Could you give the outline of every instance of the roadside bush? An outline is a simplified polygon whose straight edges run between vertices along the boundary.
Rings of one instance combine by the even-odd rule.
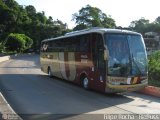
[[[0,53],[3,53],[4,52],[4,48],[5,48],[3,44],[4,43],[0,43]]]
[[[23,34],[12,33],[8,35],[7,40],[5,46],[6,46],[6,50],[9,51],[23,52],[24,50],[28,49],[32,46],[33,42],[33,40],[27,36]]]
[[[148,57],[149,61],[149,69],[148,67],[149,73],[148,72],[149,77],[149,84],[156,85],[154,86],[159,86],[160,88],[160,51],[157,51],[155,52]]]
[[[33,44],[33,40],[27,36],[23,34],[23,36],[25,40],[25,49],[27,49],[31,48],[32,44]]]

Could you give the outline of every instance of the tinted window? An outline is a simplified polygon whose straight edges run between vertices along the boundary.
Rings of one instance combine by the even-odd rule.
[[[41,47],[41,52],[46,52],[48,48],[48,44],[46,42],[42,42]]]
[[[84,36],[80,36],[80,51],[83,52],[88,52],[90,48],[89,42],[90,38],[90,35],[82,35]]]
[[[65,51],[72,52],[74,52],[78,51],[79,46],[79,42],[78,39],[77,41],[75,37],[71,37],[66,39],[65,39],[64,43],[65,49]]]
[[[105,39],[109,52],[108,70],[108,74],[113,75],[120,76],[139,75],[146,74],[147,72],[147,61],[145,49],[143,41],[140,35],[121,34],[107,34],[105,35]]]
[[[55,40],[46,42],[43,42],[41,47],[41,51],[46,52],[57,52],[61,51],[72,52],[88,52],[90,49],[89,38],[90,40],[90,35],[82,35],[80,36],[70,37],[62,39]]]

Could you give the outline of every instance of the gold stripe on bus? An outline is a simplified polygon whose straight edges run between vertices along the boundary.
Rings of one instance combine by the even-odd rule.
[[[64,56],[65,56],[64,52],[59,52],[59,59],[60,63],[59,61],[60,65],[60,70],[63,78],[67,80],[68,79],[66,73],[65,61]]]
[[[133,84],[136,84],[138,79],[138,77],[134,77],[133,82]]]
[[[62,77],[60,68],[59,57],[59,53],[57,52],[53,52],[53,59],[51,59],[49,64],[51,67],[52,72],[53,71],[54,76],[61,78]]]
[[[75,57],[75,53],[73,52],[68,52],[68,59],[69,67],[70,75],[68,79],[71,81],[73,81],[75,79],[76,75],[76,70]]]

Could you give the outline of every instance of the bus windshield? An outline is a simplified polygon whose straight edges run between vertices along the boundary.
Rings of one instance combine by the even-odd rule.
[[[108,74],[112,76],[112,75],[115,76],[140,76],[147,75],[147,60],[145,48],[143,40],[141,36],[140,35],[126,34],[106,34],[105,37],[105,41],[107,45],[107,47],[109,51],[108,71]]]

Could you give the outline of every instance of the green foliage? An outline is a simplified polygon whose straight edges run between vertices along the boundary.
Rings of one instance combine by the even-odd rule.
[[[0,43],[0,53],[3,53],[5,48],[3,43]]]
[[[23,34],[22,35],[22,36],[25,41],[25,49],[27,49],[31,48],[32,44],[33,44],[33,40],[27,36]]]
[[[38,12],[36,18],[37,16],[37,18],[42,24],[46,24],[47,19],[44,12],[40,13],[42,12]]]
[[[33,43],[32,39],[27,36],[23,34],[21,34],[11,33],[7,38],[6,44],[5,45],[7,50],[10,51],[22,52],[27,49],[30,48]]]
[[[53,20],[52,17],[47,18],[44,12],[37,12],[34,6],[30,5],[26,6],[22,6],[18,4],[15,0],[0,0],[0,39],[2,43],[4,42],[10,33],[15,33],[24,34],[28,36],[33,40],[33,44],[32,47],[36,50],[40,48],[40,44],[43,39],[59,36],[64,34],[68,31],[67,26],[68,25],[59,20]]]
[[[155,86],[160,86],[160,51],[158,51],[152,54],[152,55],[148,57],[149,61],[149,83],[150,83]]]
[[[116,26],[115,23],[114,19],[113,19],[109,16],[108,16],[104,13],[98,8],[94,7],[92,7],[89,5],[87,5],[87,6],[80,9],[79,12],[80,13],[74,13],[73,15],[73,19],[76,23],[77,25],[74,29],[74,30],[87,29],[85,28],[96,27],[101,27],[112,28]]]
[[[139,20],[132,21],[129,27],[130,29],[138,32],[143,34],[144,36],[144,33],[149,32],[155,32],[159,33],[160,29],[160,16],[156,18],[154,22],[150,22],[150,21],[144,18],[140,18]]]

